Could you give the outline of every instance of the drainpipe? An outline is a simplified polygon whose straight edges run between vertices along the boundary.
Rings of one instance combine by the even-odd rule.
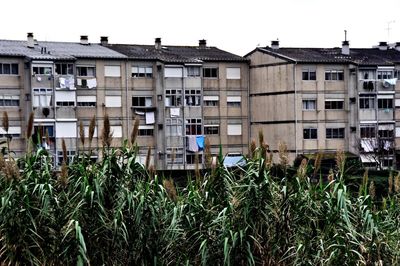
[[[249,126],[248,127],[248,133],[247,148],[250,149],[249,148],[251,141],[251,132],[252,134],[251,126],[252,128],[251,121],[251,104],[250,87],[250,64],[251,63],[247,62],[248,68],[247,73],[248,71],[247,80],[247,90],[248,108],[247,113],[248,119],[247,117],[248,122],[247,122]],[[248,149],[248,154],[250,152],[249,150]]]
[[[293,66],[293,73],[294,91],[295,95],[294,104],[295,122],[295,154],[296,158],[298,154],[297,145],[297,124],[298,126],[297,111],[296,109],[297,105],[297,97],[296,80],[296,70],[297,62],[295,62]]]
[[[128,104],[129,104],[128,93],[128,64],[129,59],[127,57],[125,64],[125,75],[126,81],[125,79],[126,85],[125,83],[126,91],[126,102],[127,126],[127,135],[126,135],[128,140],[129,140],[130,124],[131,123],[130,118],[130,111],[131,111]]]

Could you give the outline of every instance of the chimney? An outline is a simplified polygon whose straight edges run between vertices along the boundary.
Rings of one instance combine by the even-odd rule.
[[[387,42],[379,42],[378,48],[380,49],[378,50],[387,50],[388,48]]]
[[[155,47],[157,50],[161,49],[161,38],[155,38]]]
[[[350,53],[349,41],[345,40],[347,41],[343,41],[342,44],[342,54],[345,55],[349,55]]]
[[[88,45],[89,44],[88,40],[88,36],[86,35],[81,35],[80,38],[80,44],[84,45]]]
[[[277,40],[275,41],[271,41],[271,48],[275,50],[279,49],[279,41]]]
[[[106,36],[102,36],[101,35],[100,40],[101,45],[105,46],[103,45],[108,45],[108,37]]]
[[[34,40],[33,33],[27,33],[27,47],[30,48],[34,48]]]
[[[199,40],[199,47],[202,48],[206,48],[207,44],[205,39],[201,39],[203,40]]]
[[[398,51],[400,51],[400,42],[396,42],[395,45],[395,49]]]

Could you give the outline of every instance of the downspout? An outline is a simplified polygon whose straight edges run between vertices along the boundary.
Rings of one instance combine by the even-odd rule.
[[[296,70],[297,62],[294,62],[293,69],[293,73],[294,91],[294,105],[295,123],[295,154],[296,158],[298,156],[297,141],[297,127],[298,123],[297,112],[296,105],[297,107],[297,97],[296,80]]]
[[[251,127],[251,104],[250,87],[250,63],[249,61],[247,62],[248,68],[247,73],[248,71],[247,80],[247,93],[248,105],[247,116],[248,116],[247,120],[248,128],[247,149],[250,149],[249,148],[249,146],[251,142],[251,132],[252,134]],[[249,153],[250,151],[248,150],[248,152]]]
[[[125,64],[125,75],[126,81],[125,79],[126,95],[126,105],[127,129],[127,133],[126,138],[129,139],[130,125],[130,109],[128,105],[129,102],[128,97],[128,62],[129,58],[127,58]]]

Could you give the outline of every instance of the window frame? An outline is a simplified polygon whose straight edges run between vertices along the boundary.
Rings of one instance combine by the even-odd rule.
[[[303,128],[303,139],[306,140],[317,140],[318,138],[318,129],[314,127],[306,127],[308,128]]]
[[[325,99],[325,110],[344,110],[344,99],[342,100],[337,100]]]
[[[61,76],[64,75],[74,75],[74,64],[72,63],[55,63],[54,71],[55,75]],[[61,68],[61,72],[63,73],[58,73],[57,70],[57,68]],[[65,69],[66,71],[62,71]],[[65,65],[65,68],[64,67]]]
[[[131,78],[153,78],[153,68],[152,66],[144,65],[132,65],[131,68]],[[134,72],[134,68],[136,68],[136,72]],[[144,71],[141,71],[142,70]]]
[[[345,137],[345,128],[326,128],[326,139],[344,139]]]
[[[8,63],[4,62],[6,63],[0,63],[0,76],[18,76],[19,74],[19,63]],[[9,73],[4,73],[4,65],[9,65]],[[16,73],[13,73],[13,69],[14,71],[16,68]]]
[[[80,65],[76,66],[76,76],[79,77],[86,77],[95,78],[96,76],[96,67],[94,66],[89,66]],[[93,75],[89,75],[88,73],[89,73],[88,69],[93,69]],[[85,73],[82,73],[83,69],[87,69],[84,71],[86,71],[86,75],[82,75]]]
[[[316,75],[317,77],[316,70],[315,68],[303,68],[302,71],[302,80],[305,81],[316,81]],[[305,75],[306,73],[306,77]]]
[[[200,118],[187,118],[189,119],[185,119],[185,134],[186,136],[195,135],[202,135],[203,131],[202,127],[202,119]]]
[[[202,70],[203,78],[206,79],[218,79],[219,77],[219,68],[217,67],[203,67],[203,72]],[[215,72],[215,73],[212,72],[216,71]],[[213,75],[214,74],[216,75]]]
[[[303,99],[302,102],[302,110],[305,111],[315,111],[317,106],[317,99]],[[309,108],[310,102],[313,102],[314,104],[314,108]]]
[[[377,101],[378,109],[393,109],[393,99],[382,98],[378,98]]]
[[[325,81],[344,81],[344,70],[332,69],[326,69],[325,72]]]

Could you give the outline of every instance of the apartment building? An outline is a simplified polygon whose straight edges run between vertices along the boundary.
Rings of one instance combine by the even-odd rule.
[[[0,40],[0,107],[2,111],[7,111],[10,118],[10,127],[8,135],[13,137],[11,148],[19,156],[25,152],[26,147],[25,134],[26,126],[30,113],[34,111],[34,139],[36,145],[45,147],[53,155],[55,166],[62,164],[63,156],[60,140],[65,139],[69,159],[76,155],[78,150],[88,149],[89,144],[86,140],[83,148],[78,140],[79,123],[83,122],[86,138],[91,117],[96,116],[95,137],[91,146],[94,150],[93,159],[102,154],[97,153],[101,145],[100,135],[105,114],[109,115],[113,137],[112,146],[120,146],[123,139],[128,138],[133,126],[133,118],[140,117],[140,123],[138,141],[140,160],[144,161],[149,146],[152,150],[152,163],[158,170],[185,170],[194,168],[196,153],[201,166],[204,161],[203,154],[205,137],[210,138],[212,154],[217,154],[221,144],[224,153],[247,153],[248,139],[248,64],[246,59],[207,45],[205,40],[201,40],[198,46],[161,46],[161,39],[157,38],[154,45],[134,45],[108,44],[108,37],[102,37],[99,44],[89,42],[88,36],[82,36],[78,43],[58,42],[44,42],[35,40],[32,33],[28,33],[26,41]],[[0,137],[5,137],[6,133],[2,128]]]
[[[291,160],[300,154],[313,154],[317,152],[334,153],[338,148],[352,155],[360,157],[365,166],[396,167],[396,162],[400,164],[396,151],[400,149],[400,114],[396,107],[400,107],[400,85],[398,81],[400,66],[400,42],[392,48],[383,42],[375,48],[359,49],[350,48],[348,41],[344,41],[341,48],[281,48],[278,41],[273,41],[270,47],[259,47],[245,56],[250,62],[250,138],[256,138],[260,130],[264,132],[265,138],[272,150],[277,150],[279,141],[287,142]]]
[[[218,154],[220,144],[224,153],[231,153],[246,154],[248,149],[248,64],[246,59],[207,45],[206,40],[200,40],[198,46],[175,46],[163,45],[160,38],[156,38],[154,45],[141,45],[109,44],[105,46],[127,56],[128,60],[127,84],[128,84],[127,100],[131,110],[128,114],[128,122],[134,117],[139,117],[140,121],[138,142],[140,159],[144,160],[147,152],[147,147],[151,147],[155,165],[157,169],[178,170],[194,169],[197,153],[200,164],[204,163],[204,141],[206,136],[211,142],[211,152],[214,156]],[[127,130],[131,130],[132,125],[128,125]]]

